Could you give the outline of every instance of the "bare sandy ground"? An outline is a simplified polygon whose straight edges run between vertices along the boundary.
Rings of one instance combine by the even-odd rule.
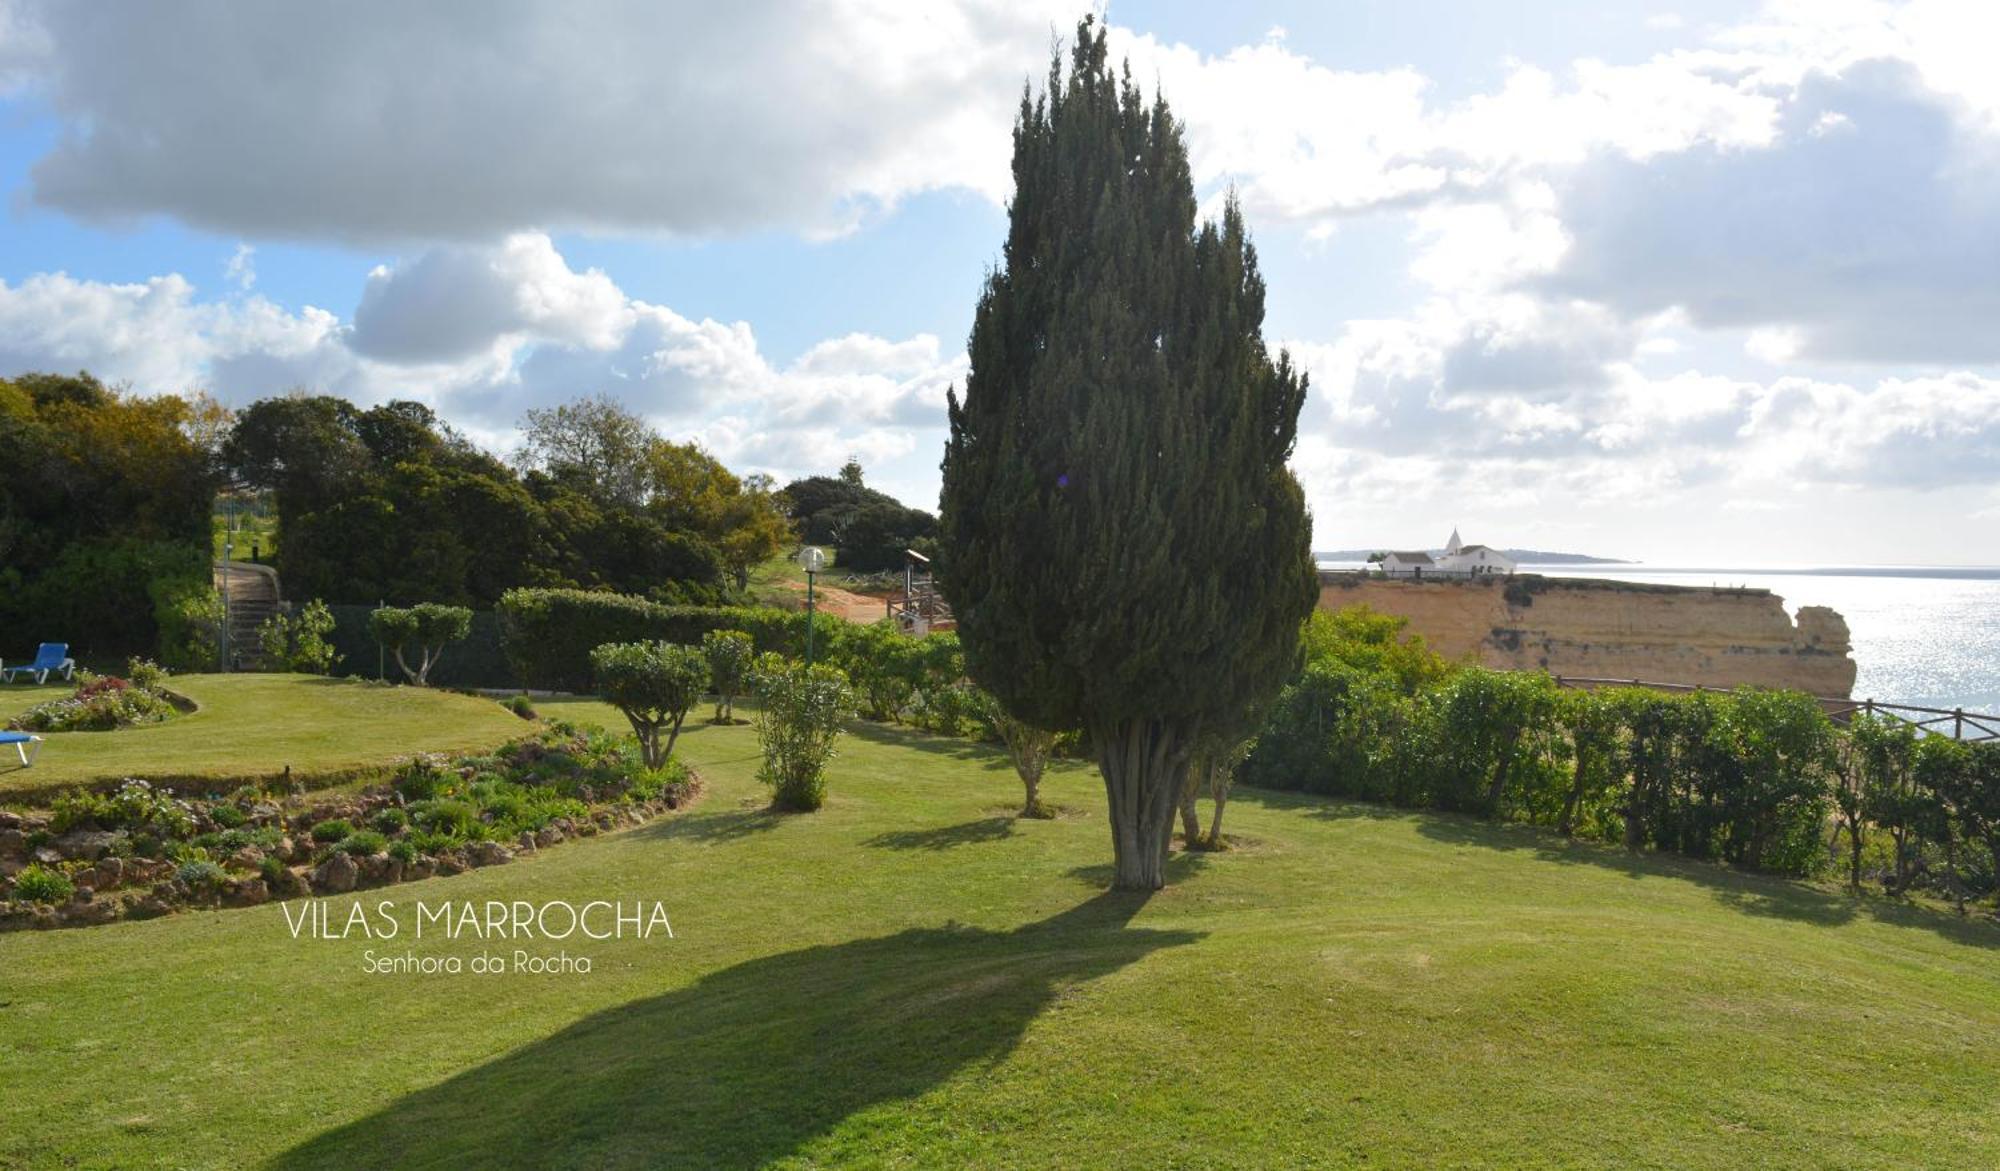
[[[888,615],[888,601],[884,598],[860,594],[821,584],[815,586],[813,593],[815,609],[835,614],[849,621],[865,624],[877,622]],[[797,605],[803,609],[805,589],[804,583],[786,583],[787,588],[798,592]]]

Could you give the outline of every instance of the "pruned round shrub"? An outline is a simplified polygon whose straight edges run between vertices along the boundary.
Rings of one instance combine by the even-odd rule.
[[[70,879],[54,868],[37,863],[27,866],[15,878],[14,897],[21,900],[54,904],[67,901],[74,894],[75,888]]]
[[[406,839],[399,839],[390,843],[387,848],[387,853],[390,858],[406,865],[415,861],[418,856],[418,850],[412,842]]]
[[[338,842],[346,838],[354,832],[354,826],[345,818],[332,818],[314,824],[310,832],[311,839],[316,843],[327,844]]]
[[[595,648],[590,656],[599,694],[625,715],[639,741],[646,767],[659,768],[671,754],[687,712],[698,702],[708,682],[709,665],[701,649],[664,642],[609,643]]]
[[[377,811],[371,816],[369,824],[372,828],[386,835],[393,835],[408,825],[408,814],[401,808],[390,806]]]
[[[348,835],[339,841],[336,847],[339,851],[357,857],[371,856],[386,851],[388,843],[387,838],[382,833],[372,830],[359,830]]]

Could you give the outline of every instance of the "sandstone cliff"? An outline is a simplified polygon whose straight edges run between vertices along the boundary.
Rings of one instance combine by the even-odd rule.
[[[1404,616],[1433,649],[1452,659],[1469,655],[1487,666],[1505,669],[1543,669],[1555,674],[1696,684],[1719,687],[1746,685],[1792,688],[1823,696],[1849,696],[1855,677],[1848,628],[1840,614],[1818,605],[1801,607],[1795,625],[1777,595],[1762,589],[1671,586],[1532,575],[1465,580],[1414,581],[1343,572],[1322,572],[1320,607],[1331,610],[1361,602],[1380,612]]]

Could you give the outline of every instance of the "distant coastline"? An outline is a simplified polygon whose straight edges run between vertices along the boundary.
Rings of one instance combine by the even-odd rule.
[[[1512,548],[1500,550],[1506,557],[1522,565],[1634,565],[1638,562],[1592,555]],[[1375,553],[1386,551],[1387,547],[1313,552],[1315,560],[1321,562],[1364,562]],[[1443,551],[1438,549],[1424,550],[1435,555]]]

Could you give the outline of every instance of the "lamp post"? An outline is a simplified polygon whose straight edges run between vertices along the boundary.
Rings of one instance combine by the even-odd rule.
[[[217,665],[222,672],[233,670],[233,618],[230,563],[233,557],[233,544],[235,525],[235,496],[229,493],[225,498],[225,527],[221,573],[222,583],[223,618],[219,642],[221,662]]]
[[[815,614],[814,601],[814,586],[816,573],[825,567],[826,556],[823,550],[817,547],[808,546],[800,553],[800,562],[805,571],[808,583],[807,598],[807,629],[805,665],[810,670],[813,657]]]

